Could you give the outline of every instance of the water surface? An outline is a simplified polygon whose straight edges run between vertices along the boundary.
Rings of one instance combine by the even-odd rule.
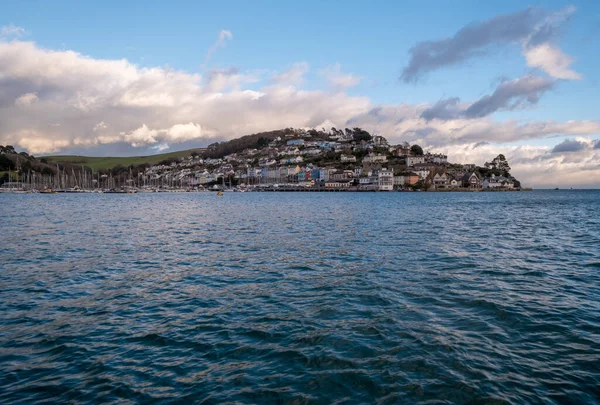
[[[600,191],[538,191],[517,193],[229,193],[219,198],[212,194],[62,195],[0,195],[0,403],[138,403],[142,402],[221,403],[598,403],[600,399]]]

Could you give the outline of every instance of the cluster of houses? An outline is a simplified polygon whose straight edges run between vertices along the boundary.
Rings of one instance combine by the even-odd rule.
[[[214,187],[233,183],[244,186],[255,187],[272,185],[316,188],[389,191],[417,188],[428,189],[515,189],[515,180],[509,174],[501,175],[492,174],[484,178],[480,172],[490,172],[471,164],[450,164],[446,155],[425,153],[420,149],[406,143],[391,146],[383,136],[376,136],[358,141],[340,132],[325,139],[312,137],[305,132],[295,133],[285,137],[277,137],[260,149],[247,149],[218,158],[207,158],[200,155],[189,156],[168,165],[157,165],[149,167],[142,175],[144,184],[154,184],[166,181],[188,187]]]

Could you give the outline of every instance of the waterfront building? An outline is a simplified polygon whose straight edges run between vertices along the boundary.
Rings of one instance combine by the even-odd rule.
[[[378,171],[378,181],[379,191],[393,191],[394,186],[394,182],[393,171],[384,169]]]

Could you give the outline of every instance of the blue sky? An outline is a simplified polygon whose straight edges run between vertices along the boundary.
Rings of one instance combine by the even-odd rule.
[[[381,103],[420,103],[457,95],[466,100],[472,100],[489,92],[499,77],[518,77],[528,71],[516,44],[492,51],[489,57],[472,61],[431,75],[417,85],[401,83],[398,78],[409,57],[407,50],[418,41],[448,37],[468,23],[523,9],[523,1],[482,2],[478,1],[394,1],[367,3],[358,1],[338,2],[320,2],[230,1],[226,3],[187,1],[110,1],[96,2],[54,1],[50,7],[46,1],[3,1],[0,25],[13,24],[27,29],[27,37],[50,49],[70,49],[96,58],[125,59],[142,66],[167,66],[191,72],[201,72],[205,54],[220,30],[227,29],[233,33],[234,39],[218,52],[208,66],[221,67],[238,66],[248,69],[283,69],[298,61],[306,61],[316,68],[339,62],[345,69],[366,79],[349,94],[366,95]],[[592,119],[597,110],[591,102],[600,88],[600,59],[597,42],[600,31],[600,1],[546,1],[529,4],[557,10],[573,4],[578,10],[563,30],[559,43],[561,48],[575,59],[574,68],[585,77],[585,81],[564,83],[533,110],[522,112],[524,118],[539,119],[551,114],[557,119]],[[321,84],[318,75],[312,74],[310,87],[319,88]]]
[[[597,95],[600,88],[600,58],[597,45],[600,32],[600,1],[549,1],[525,4],[520,1],[499,1],[321,2],[232,1],[225,3],[208,3],[193,1],[115,1],[93,2],[67,1],[1,1],[0,27],[13,27],[24,31],[6,32],[0,43],[6,45],[6,55],[16,55],[17,51],[39,62],[33,53],[42,52],[66,70],[69,50],[92,61],[127,61],[137,69],[151,68],[170,69],[202,79],[198,95],[206,95],[207,79],[217,74],[233,85],[212,86],[216,94],[235,99],[236,92],[246,90],[268,95],[275,77],[302,62],[308,66],[301,82],[293,83],[298,103],[285,108],[306,117],[294,116],[289,126],[322,120],[342,126],[351,119],[369,128],[368,110],[380,106],[391,109],[385,119],[394,121],[394,127],[381,125],[374,129],[389,137],[420,141],[427,146],[440,147],[440,142],[418,138],[419,131],[398,124],[402,119],[393,118],[413,108],[416,114],[440,101],[456,98],[461,106],[453,119],[464,118],[469,105],[500,89],[505,82],[525,77],[547,80],[531,102],[531,92],[511,98],[485,116],[471,117],[467,124],[476,129],[480,118],[488,125],[499,124],[487,137],[482,131],[479,140],[472,130],[463,140],[487,142],[505,147],[527,146],[551,148],[562,141],[580,136],[589,140],[591,149],[600,135],[594,129],[599,119]],[[57,96],[56,87],[63,86],[47,76],[43,78],[28,77],[23,83],[50,82],[15,93],[14,103],[24,106],[18,97],[27,96],[41,109],[44,94],[52,95],[52,101],[84,97],[86,106],[78,110],[82,120],[98,121],[85,130],[91,134],[106,126],[103,140],[85,143],[80,126],[68,124],[77,114],[71,112],[53,122],[37,123],[38,127],[0,126],[0,141],[18,143],[25,132],[31,137],[65,137],[47,148],[49,153],[78,151],[95,154],[119,151],[123,154],[141,154],[161,143],[152,131],[165,131],[174,125],[195,123],[212,136],[168,138],[168,149],[176,149],[242,134],[243,130],[270,129],[266,117],[263,126],[237,124],[226,127],[202,117],[188,114],[189,104],[169,111],[170,117],[181,116],[181,123],[174,118],[163,123],[156,122],[128,106],[126,123],[106,115],[117,107],[104,105],[91,117],[97,100],[106,96],[68,85]],[[572,6],[574,10],[553,26],[554,32],[544,41],[570,62],[561,74],[553,74],[545,58],[545,67],[529,65],[523,40],[491,42],[463,60],[421,72],[416,83],[400,80],[404,68],[411,63],[411,48],[426,41],[442,42],[470,24],[485,24],[499,16],[519,13],[529,7],[546,13],[540,22],[551,20]],[[553,130],[537,136],[531,134],[495,139],[508,123],[541,123],[550,121],[559,126],[572,121],[588,122],[586,129]],[[303,92],[326,93],[340,101],[330,107],[323,102],[323,109],[332,108],[338,112],[330,117],[320,111],[311,111],[299,101],[306,96]],[[144,127],[151,132],[142,136],[147,142],[105,141]],[[337,76],[352,75],[352,84],[332,89],[333,78],[324,73],[325,68]],[[154,94],[153,98],[177,98],[186,91],[184,86]],[[208,54],[223,29],[230,33],[208,58]],[[134,85],[137,92],[144,84],[155,90],[166,85],[144,81]],[[235,115],[251,119],[257,112],[240,111],[236,103]],[[44,153],[41,140],[31,149]],[[107,83],[122,83],[123,77],[107,79]],[[449,128],[448,124],[425,131],[443,131]],[[20,85],[5,80],[4,86],[11,89]],[[24,50],[26,43],[33,43],[34,49]],[[34,143],[26,141],[19,143],[26,148]],[[36,69],[24,69],[35,76]],[[18,113],[27,117],[22,107]]]

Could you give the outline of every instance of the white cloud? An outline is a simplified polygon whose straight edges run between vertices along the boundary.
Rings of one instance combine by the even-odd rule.
[[[10,138],[14,140],[13,143],[18,145],[21,147],[26,149],[30,154],[49,153],[57,152],[71,144],[71,142],[67,139],[61,139],[57,137],[52,137],[47,133],[43,133],[33,130],[24,129],[16,133]]]
[[[177,124],[166,130],[167,138],[173,142],[179,142],[203,138],[202,128],[199,124],[191,122],[187,124]]]
[[[0,27],[0,37],[19,37],[25,34],[25,30],[23,28],[13,25],[15,24],[11,24],[9,25]]]
[[[565,54],[559,49],[547,43],[540,44],[542,45],[523,50],[528,66],[540,68],[554,78],[563,79],[577,80],[582,78],[580,74],[571,69],[570,66],[573,62],[572,58]]]
[[[27,107],[37,102],[38,101],[38,97],[36,93],[27,93],[22,95],[15,100],[15,105],[21,107]]]
[[[242,86],[251,83],[257,83],[261,78],[261,72],[246,72],[242,73],[237,67],[231,67],[226,69],[213,69],[210,71],[205,79],[205,90],[213,92],[220,92],[226,90],[240,90]]]
[[[336,63],[321,70],[320,73],[334,88],[343,89],[350,87],[357,86],[361,81],[363,78],[352,74],[346,74],[342,73],[340,64]]]
[[[361,127],[385,136],[392,142],[417,142],[428,148],[446,148],[456,161],[473,159],[480,155],[482,161],[492,159],[498,151],[511,150],[505,143],[563,136],[596,136],[600,134],[600,121],[533,122],[495,121],[490,116],[467,119],[433,120],[429,122],[420,117],[432,104],[374,105],[368,98],[350,96],[337,86],[327,90],[305,90],[293,86],[300,74],[289,74],[288,79],[279,81],[263,72],[249,72],[232,69],[205,77],[165,68],[142,68],[123,60],[96,59],[73,52],[43,49],[33,43],[20,41],[0,42],[0,76],[3,80],[0,101],[0,144],[10,144],[34,154],[64,152],[102,154],[115,149],[141,154],[180,144],[196,146],[257,132],[288,127]],[[552,176],[568,181],[561,170],[571,174],[579,170],[594,174],[593,167],[600,164],[600,149],[590,149],[564,154],[551,154],[547,151],[523,149],[515,153],[515,175],[531,186],[542,181],[533,169],[554,170]],[[35,109],[25,108],[14,101],[28,94],[36,95]],[[258,77],[269,84],[254,90],[245,88]],[[482,141],[491,143],[474,149],[462,150],[465,145],[474,145]],[[589,182],[600,186],[600,177],[596,176]],[[341,73],[341,69],[334,66],[333,73]],[[305,65],[298,65],[296,70],[303,71]],[[584,177],[578,174],[572,176],[583,181]]]
[[[297,62],[292,67],[280,74],[276,75],[272,78],[272,82],[277,84],[288,85],[292,85],[296,86],[302,84],[304,76],[309,71],[310,67],[307,62]]]
[[[233,39],[233,36],[230,30],[221,30],[219,33],[218,39],[217,40],[209,49],[206,56],[206,60],[210,60],[218,48],[223,47],[224,47],[227,41]]]
[[[108,128],[108,125],[103,121],[95,125],[93,129],[94,132],[100,131]]]
[[[130,132],[126,133],[120,133],[124,136],[123,139],[130,144],[135,147],[149,144],[153,144],[157,142],[156,138],[159,133],[159,131],[155,129],[149,129],[145,123],[142,126]]]
[[[203,133],[201,125],[191,122],[187,124],[178,124],[166,129],[151,129],[145,123],[140,127],[128,132],[120,132],[121,137],[114,140],[115,142],[122,141],[129,143],[132,147],[138,147],[155,144],[158,142],[163,141],[162,145],[168,145],[167,141],[174,143],[179,143],[192,140],[197,140],[214,136],[210,131]]]

